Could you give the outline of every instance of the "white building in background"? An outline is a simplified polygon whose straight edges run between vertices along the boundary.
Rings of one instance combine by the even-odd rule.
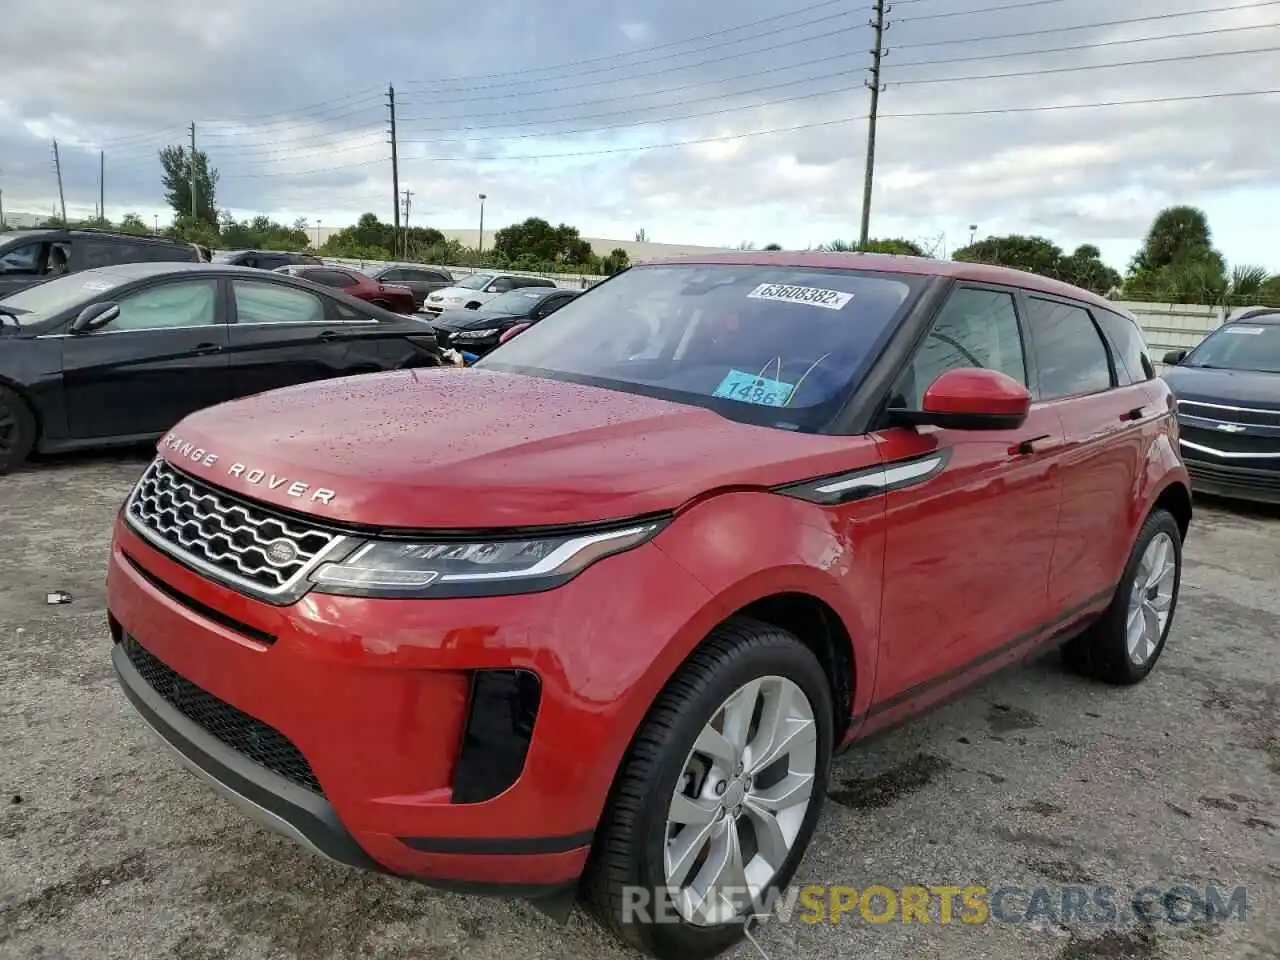
[[[35,227],[49,219],[50,214],[35,214],[17,211],[5,210],[3,214],[3,225],[15,229]]]
[[[627,252],[631,262],[636,263],[659,258],[727,251],[732,248],[645,242],[584,237],[596,255],[602,257],[606,256],[615,249],[620,248]],[[479,241],[479,231],[475,229],[467,230],[441,229],[447,239],[454,240],[469,248],[477,248]],[[334,234],[345,227],[312,226],[307,231],[314,244],[322,245]],[[492,249],[496,230],[485,229],[484,250]]]

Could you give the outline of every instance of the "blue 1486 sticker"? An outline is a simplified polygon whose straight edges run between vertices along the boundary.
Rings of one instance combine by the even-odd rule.
[[[714,392],[712,396],[767,406],[785,406],[795,388],[793,384],[758,376],[754,374],[732,369],[724,378]]]

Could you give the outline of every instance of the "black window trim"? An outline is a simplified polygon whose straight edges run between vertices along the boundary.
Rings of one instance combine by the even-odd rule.
[[[1149,382],[1159,376],[1155,371],[1154,362],[1151,358],[1149,345],[1137,319],[1118,310],[1092,306],[1090,312],[1096,325],[1102,332],[1106,341],[1114,356],[1116,375],[1122,367],[1131,379],[1129,384],[1117,384],[1118,387],[1138,385]],[[1110,314],[1118,321],[1134,328],[1143,346],[1143,353],[1151,367],[1151,372],[1144,369],[1136,373],[1130,370],[1124,359],[1122,346],[1114,342],[1106,326],[1098,317],[1103,313]]]
[[[1020,299],[1024,301],[1023,312],[1027,319],[1026,328],[1029,344],[1035,344],[1034,326],[1030,323],[1030,299],[1037,299],[1082,310],[1098,337],[1107,359],[1110,383],[1107,387],[1093,391],[1049,398],[1044,398],[1041,386],[1039,366],[1036,362],[1036,377],[1037,387],[1033,392],[1033,403],[1049,403],[1098,396],[1120,388],[1116,357],[1111,344],[1092,312],[1093,305],[1087,301],[1025,288],[1018,288]],[[1034,362],[1035,352],[1033,348],[1032,353]]]

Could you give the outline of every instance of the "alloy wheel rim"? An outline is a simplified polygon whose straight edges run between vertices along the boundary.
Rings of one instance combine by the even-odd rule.
[[[744,684],[724,701],[704,727],[688,755],[668,811],[664,840],[664,870],[667,890],[680,915],[692,924],[707,926],[731,922],[750,912],[792,851],[812,800],[817,760],[817,729],[811,702],[797,684],[783,677],[767,676]]]
[[[1176,549],[1171,536],[1162,530],[1148,543],[1137,566],[1130,594],[1126,623],[1127,653],[1132,664],[1141,667],[1151,659],[1165,633],[1173,606],[1177,567]]]

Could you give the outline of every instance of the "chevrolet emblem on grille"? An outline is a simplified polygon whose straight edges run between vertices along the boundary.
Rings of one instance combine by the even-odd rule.
[[[1217,430],[1234,434],[1245,431],[1245,427],[1241,425],[1233,423],[1219,423],[1215,426]]]

